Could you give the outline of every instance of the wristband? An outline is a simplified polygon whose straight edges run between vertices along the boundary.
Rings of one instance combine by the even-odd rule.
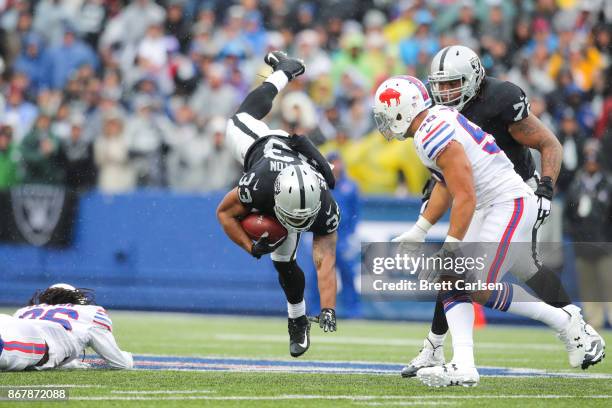
[[[288,79],[286,75],[283,71],[276,71],[274,72],[268,76],[264,82],[267,82],[273,84],[279,92],[287,85],[288,81]]]
[[[445,243],[458,243],[462,242],[462,241],[456,238],[449,235],[448,234],[445,240]]]

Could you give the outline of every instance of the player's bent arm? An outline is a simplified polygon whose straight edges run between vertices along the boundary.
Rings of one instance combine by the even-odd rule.
[[[461,240],[463,239],[467,231],[475,210],[476,204],[476,197],[471,166],[463,148],[461,144],[455,141],[451,141],[437,157],[436,163],[442,170],[448,191],[453,201],[451,209],[448,236]]]
[[[452,202],[452,198],[447,188],[441,182],[437,182],[434,187],[431,194],[424,211],[421,215],[432,225],[436,223],[446,212],[449,208]]]
[[[321,308],[328,308],[335,309],[337,288],[335,264],[336,264],[336,253],[337,231],[327,235],[313,235],[313,260],[316,267]]]
[[[251,253],[253,243],[244,230],[239,222],[239,218],[247,215],[251,211],[240,202],[238,195],[238,188],[236,187],[227,193],[219,205],[216,212],[219,222],[230,239],[249,253]]]
[[[100,327],[92,327],[90,330],[90,339],[89,346],[108,363],[111,368],[118,369],[132,369],[134,364],[132,354],[121,350],[117,344],[113,335],[108,329]]]
[[[521,144],[535,149],[539,151],[541,155],[541,159],[542,177],[546,176],[551,177],[553,183],[556,182],[561,166],[563,150],[561,144],[552,132],[534,115],[530,113],[527,117],[517,122],[511,124],[508,129],[514,139]]]

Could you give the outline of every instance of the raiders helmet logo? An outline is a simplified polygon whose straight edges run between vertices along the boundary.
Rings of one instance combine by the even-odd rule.
[[[274,194],[276,195],[280,194],[281,190],[280,181],[278,177],[277,177],[274,184]]]
[[[480,60],[476,57],[470,59],[470,63],[472,68],[476,73],[480,73],[481,69],[481,65]]]

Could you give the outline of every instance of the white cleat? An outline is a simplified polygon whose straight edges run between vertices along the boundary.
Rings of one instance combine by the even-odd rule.
[[[424,341],[423,347],[415,358],[406,366],[402,369],[401,374],[404,378],[414,377],[417,375],[417,371],[422,368],[429,367],[442,366],[445,362],[443,344],[435,347],[427,337]]]
[[[452,362],[441,366],[423,368],[418,371],[416,377],[423,383],[428,386],[433,387],[460,386],[467,387],[473,387],[479,384],[479,374],[475,367],[462,367]]]
[[[587,334],[584,328],[585,325],[579,309],[576,305],[570,305],[562,308],[570,315],[570,320],[565,328],[557,334],[559,339],[564,342],[568,356],[570,366],[576,368],[581,367],[585,359],[586,349]]]
[[[586,334],[585,349],[585,356],[581,366],[583,370],[602,361],[605,356],[605,341],[593,327],[583,321],[583,327]]]

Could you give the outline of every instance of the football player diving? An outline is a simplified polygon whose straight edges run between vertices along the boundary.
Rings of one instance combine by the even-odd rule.
[[[44,370],[56,368],[90,368],[90,365],[80,360],[86,348],[91,347],[104,361],[104,367],[116,369],[131,369],[134,364],[132,354],[120,349],[112,333],[112,321],[104,308],[94,303],[92,291],[79,289],[67,284],[54,284],[43,291],[37,291],[29,301],[29,305],[18,310],[12,316],[0,314],[0,371]]]
[[[436,104],[453,107],[469,120],[494,137],[496,144],[510,160],[519,176],[533,189],[538,201],[538,216],[532,231],[532,241],[536,242],[538,229],[550,214],[554,183],[559,173],[562,157],[562,146],[554,135],[530,110],[528,99],[522,89],[510,82],[500,80],[486,75],[478,55],[468,47],[456,45],[441,49],[433,58],[428,79],[433,99]],[[420,368],[445,364],[443,345],[448,326],[442,301],[437,300],[431,329],[420,352],[401,372],[403,377],[413,377]],[[560,308],[574,308],[556,273],[538,262],[535,270],[530,268],[516,271],[517,276],[541,299],[552,306]],[[423,242],[432,224],[421,215],[414,226],[408,231],[393,240],[395,242]],[[424,190],[422,212],[429,202],[439,202],[443,197],[441,187],[432,178]],[[537,174],[535,163],[529,148],[539,150],[541,157],[541,177]],[[591,326],[584,323],[587,332],[595,339],[601,338]]]
[[[335,181],[330,165],[316,148],[305,136],[290,134],[282,130],[270,129],[262,120],[271,110],[274,97],[292,80],[305,72],[304,63],[281,52],[277,51],[268,54],[263,60],[275,70],[265,81],[245,98],[235,115],[228,120],[226,138],[236,158],[243,166],[244,173],[237,186],[226,194],[216,211],[218,219],[228,237],[256,259],[270,253],[281,286],[287,296],[289,347],[291,356],[298,357],[305,353],[310,345],[310,324],[306,314],[306,307],[304,299],[305,281],[304,273],[296,261],[296,253],[301,233],[313,232],[313,260],[316,268],[321,304],[318,324],[326,332],[336,331],[335,309],[337,288],[335,265],[337,230],[340,220],[339,208],[330,191],[334,187]],[[288,231],[287,237],[274,243],[267,237],[262,237],[254,243],[241,226],[240,219],[252,212],[258,212],[275,217]]]

